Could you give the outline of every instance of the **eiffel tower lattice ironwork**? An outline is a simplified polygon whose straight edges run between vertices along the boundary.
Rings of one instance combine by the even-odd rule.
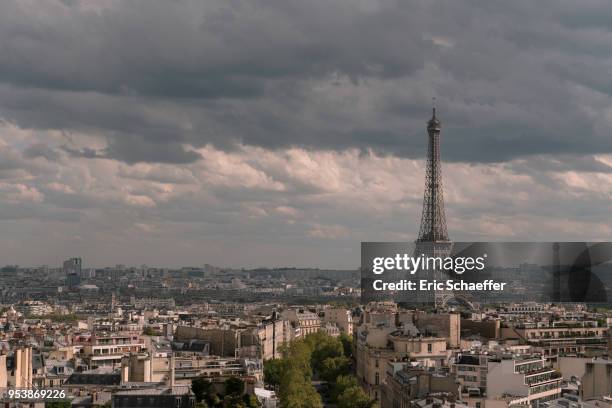
[[[440,142],[441,122],[436,116],[436,109],[434,105],[431,119],[427,122],[428,144],[428,149],[426,167],[425,187],[421,223],[418,237],[416,241],[415,255],[418,256],[423,254],[430,257],[446,257],[450,255],[452,248],[447,229],[444,205],[443,188],[440,152]],[[435,294],[421,294],[419,301],[423,303],[434,303],[436,307],[445,303],[453,294],[437,290]],[[427,271],[427,278],[440,280],[442,276],[442,271]]]
[[[429,136],[424,197],[421,224],[417,242],[445,242],[449,241],[445,215],[440,153],[440,141],[441,123],[436,116],[436,109],[434,106],[432,117],[427,124],[427,131]]]

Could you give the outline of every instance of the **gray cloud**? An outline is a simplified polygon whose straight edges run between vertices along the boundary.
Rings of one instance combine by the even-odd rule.
[[[28,147],[24,150],[23,155],[25,158],[32,159],[39,157],[43,157],[50,161],[55,161],[59,159],[59,153],[55,150],[51,148],[47,145],[43,143],[37,143]]]
[[[58,129],[71,132],[93,131],[107,142],[106,156],[130,163],[149,162],[184,163],[199,159],[185,144],[200,147],[208,143],[231,150],[237,142],[273,148],[293,146],[340,149],[355,147],[408,157],[423,157],[423,125],[431,96],[437,96],[445,129],[446,160],[498,162],[530,154],[586,154],[612,151],[607,131],[611,123],[606,113],[611,104],[609,74],[612,36],[605,6],[598,2],[491,2],[477,5],[470,1],[382,0],[360,3],[343,0],[305,2],[297,1],[150,1],[89,3],[46,0],[34,9],[14,0],[0,4],[0,105],[4,117],[25,128]]]

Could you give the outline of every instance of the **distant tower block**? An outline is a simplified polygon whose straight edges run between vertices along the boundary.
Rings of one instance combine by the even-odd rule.
[[[560,267],[561,267],[560,262],[560,244],[556,242],[553,245],[553,284],[551,300],[554,302],[561,302],[560,283],[560,274],[561,276]]]
[[[448,235],[444,206],[443,188],[440,149],[440,142],[441,122],[436,116],[436,108],[434,104],[431,120],[427,121],[428,145],[425,185],[421,223],[418,237],[416,241],[415,256],[425,255],[432,257],[448,257],[453,247]],[[437,306],[443,304],[451,294],[444,291],[434,293],[419,293],[417,301],[421,303],[433,303]],[[420,275],[429,280],[435,279],[440,280],[444,278],[442,271],[422,271]]]

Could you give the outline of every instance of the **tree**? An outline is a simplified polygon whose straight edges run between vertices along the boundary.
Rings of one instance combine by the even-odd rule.
[[[311,357],[312,368],[318,373],[321,369],[323,361],[328,358],[339,357],[343,355],[343,347],[341,341],[337,338],[332,337],[323,332],[316,332],[318,333],[309,334],[306,338],[306,340],[312,350]]]
[[[269,385],[275,388],[279,386],[286,366],[285,361],[281,359],[272,359],[274,360],[269,360],[264,363],[264,381]]]
[[[303,375],[304,379],[308,381],[312,378],[311,356],[312,352],[309,343],[303,340],[299,340],[297,341],[292,341],[286,351],[285,362],[287,371],[290,370],[295,370]]]
[[[207,395],[211,390],[211,384],[207,379],[201,378],[196,378],[192,380],[191,388],[198,402],[202,401]]]
[[[243,399],[244,389],[244,381],[237,377],[230,377],[225,381],[224,385],[225,391],[225,395],[223,401],[223,407],[228,408],[247,408],[247,406]]]
[[[290,368],[285,374],[281,382],[279,394],[281,405],[284,408],[322,408],[322,403],[321,398],[314,387],[312,385],[310,379],[305,378],[304,373],[295,368]]]
[[[352,358],[353,356],[353,338],[345,333],[340,334],[340,340],[342,344],[344,356],[348,358]]]
[[[244,381],[237,377],[229,377],[225,382],[225,395],[236,396],[242,397],[244,391]]]
[[[362,396],[355,391],[360,389],[355,378],[347,375],[350,370],[351,360],[345,353],[345,345],[341,339],[332,337],[323,332],[311,333],[302,339],[292,341],[282,349],[283,357],[282,361],[277,362],[273,361],[268,362],[264,368],[264,373],[267,383],[271,385],[277,385],[281,408],[322,408],[321,397],[312,384],[311,380],[313,371],[322,379],[332,384],[332,390],[335,394],[335,399],[339,399],[338,396],[346,394],[346,398],[363,397],[358,408],[371,408],[363,404],[371,402],[362,390]],[[352,350],[352,343],[348,343],[349,339],[344,341],[349,345],[349,350]],[[348,390],[352,391],[347,394]]]
[[[243,400],[247,408],[258,408],[260,405],[258,400],[256,396],[254,395],[250,395],[246,394],[243,396]]]
[[[223,408],[247,408],[247,406],[243,399],[238,396],[234,395],[227,395],[224,397],[223,404]]]
[[[218,394],[211,392],[209,392],[206,396],[206,400],[207,404],[211,407],[218,407],[221,405],[222,401]]]
[[[355,386],[348,388],[339,396],[337,406],[339,408],[371,408],[376,405],[376,401],[369,398],[360,386]]]
[[[332,387],[331,392],[331,398],[333,402],[337,402],[340,395],[346,390],[353,387],[358,387],[359,385],[356,377],[352,375],[341,375],[336,378],[336,380]]]
[[[326,358],[320,365],[319,371],[318,373],[320,378],[324,381],[331,383],[335,381],[338,376],[344,375],[348,374],[350,370],[350,366],[351,362],[348,358],[344,356],[334,357]]]

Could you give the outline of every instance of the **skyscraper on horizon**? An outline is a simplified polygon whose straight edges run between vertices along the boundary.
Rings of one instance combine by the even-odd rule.
[[[66,284],[69,288],[73,288],[79,285],[81,280],[82,268],[82,262],[81,258],[74,257],[64,261],[63,266],[63,271],[65,275],[66,279]]]

